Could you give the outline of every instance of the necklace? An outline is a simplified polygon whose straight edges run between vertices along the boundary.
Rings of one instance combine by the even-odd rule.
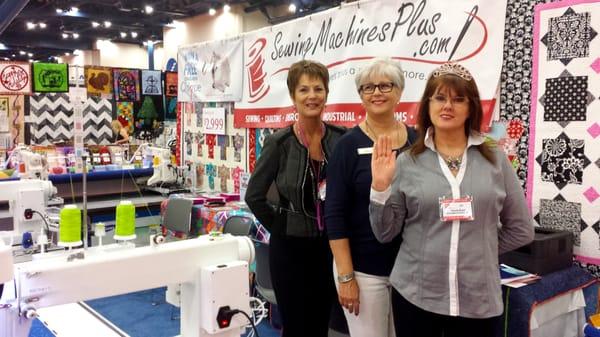
[[[457,157],[447,156],[442,155],[446,163],[446,164],[450,170],[459,170],[461,166],[462,162],[462,156]]]
[[[368,120],[366,117],[365,121],[365,125],[368,133],[371,134],[372,137],[374,141],[377,141],[377,136],[373,130],[371,128],[368,122]],[[402,146],[401,142],[400,129],[399,125],[397,121],[395,121],[396,133],[398,142],[398,146]]]

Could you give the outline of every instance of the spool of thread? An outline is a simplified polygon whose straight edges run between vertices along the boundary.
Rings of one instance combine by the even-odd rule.
[[[114,240],[132,240],[136,238],[135,229],[135,207],[131,201],[121,201],[119,205],[117,205],[116,210],[116,222]]]
[[[59,218],[59,240],[58,245],[65,247],[74,247],[82,245],[81,236],[81,226],[82,222],[81,211],[76,205],[67,205],[60,211]]]

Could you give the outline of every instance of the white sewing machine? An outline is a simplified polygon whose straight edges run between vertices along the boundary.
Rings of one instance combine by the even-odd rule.
[[[6,162],[6,163],[15,162],[17,163],[16,168],[20,171],[20,177],[23,179],[41,179],[46,180],[48,177],[48,167],[46,159],[43,155],[30,151],[25,145],[21,145],[14,148]],[[24,173],[19,170],[19,165],[23,165]]]
[[[242,314],[231,316],[229,327],[220,327],[224,321],[216,319],[226,306],[243,311],[250,315],[248,264],[254,260],[254,246],[248,237],[235,237],[227,234],[215,237],[207,235],[194,239],[159,244],[157,239],[151,246],[95,254],[88,251],[69,252],[61,257],[18,264],[14,268],[14,288],[17,292],[14,298],[0,300],[0,337],[24,337],[28,335],[32,320],[37,314],[36,310],[40,308],[109,296],[158,287],[168,284],[182,283],[181,337],[201,337],[210,336],[227,337],[240,336],[248,322]],[[0,265],[0,272],[7,267]],[[10,262],[1,260],[5,264]]]
[[[149,186],[173,183],[177,181],[177,172],[176,167],[171,164],[171,154],[170,149],[151,146],[147,143],[143,143],[136,151],[130,160],[131,163],[137,158],[135,157],[141,155],[145,157],[153,158],[151,160],[154,171],[153,175],[148,179],[147,184]]]
[[[45,215],[50,202],[58,205],[62,204],[62,199],[58,198],[53,198],[57,191],[51,181],[35,179],[22,179],[20,180],[13,180],[0,182],[0,201],[8,201],[9,209],[9,214],[13,219],[13,231],[16,236],[20,236],[23,232],[30,232],[39,234],[44,223],[40,214],[34,214],[30,217],[25,215],[25,210],[30,209]]]

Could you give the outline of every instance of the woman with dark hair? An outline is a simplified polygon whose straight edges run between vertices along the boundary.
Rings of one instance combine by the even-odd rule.
[[[389,137],[381,137],[376,143],[371,162],[373,179],[371,191],[370,216],[373,232],[379,241],[388,242],[401,233],[403,240],[390,279],[395,290],[392,295],[395,323],[401,327],[406,336],[464,337],[494,336],[497,319],[503,310],[498,262],[498,255],[529,243],[533,238],[533,225],[525,201],[523,191],[511,165],[503,152],[485,143],[480,131],[483,112],[476,83],[467,69],[456,63],[446,63],[435,70],[428,79],[420,104],[418,120],[419,137],[412,149],[395,158]]]
[[[269,253],[272,282],[283,325],[282,336],[315,337],[327,337],[330,314],[335,294],[331,265],[332,260],[324,227],[322,203],[325,185],[325,173],[329,158],[339,137],[344,133],[344,129],[324,123],[321,119],[329,90],[329,76],[327,68],[320,63],[304,60],[293,64],[289,70],[287,81],[289,93],[299,118],[294,124],[266,137],[264,146],[248,185],[245,201],[259,221],[271,232]],[[272,185],[278,196],[275,204],[271,204],[267,198],[267,194]]]

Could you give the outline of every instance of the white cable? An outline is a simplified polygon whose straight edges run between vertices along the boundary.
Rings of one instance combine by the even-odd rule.
[[[268,310],[266,307],[266,302],[256,297],[250,297],[250,304],[254,325],[254,326],[258,328],[258,326],[262,320],[268,316]],[[254,337],[254,331],[252,328],[247,337]]]

